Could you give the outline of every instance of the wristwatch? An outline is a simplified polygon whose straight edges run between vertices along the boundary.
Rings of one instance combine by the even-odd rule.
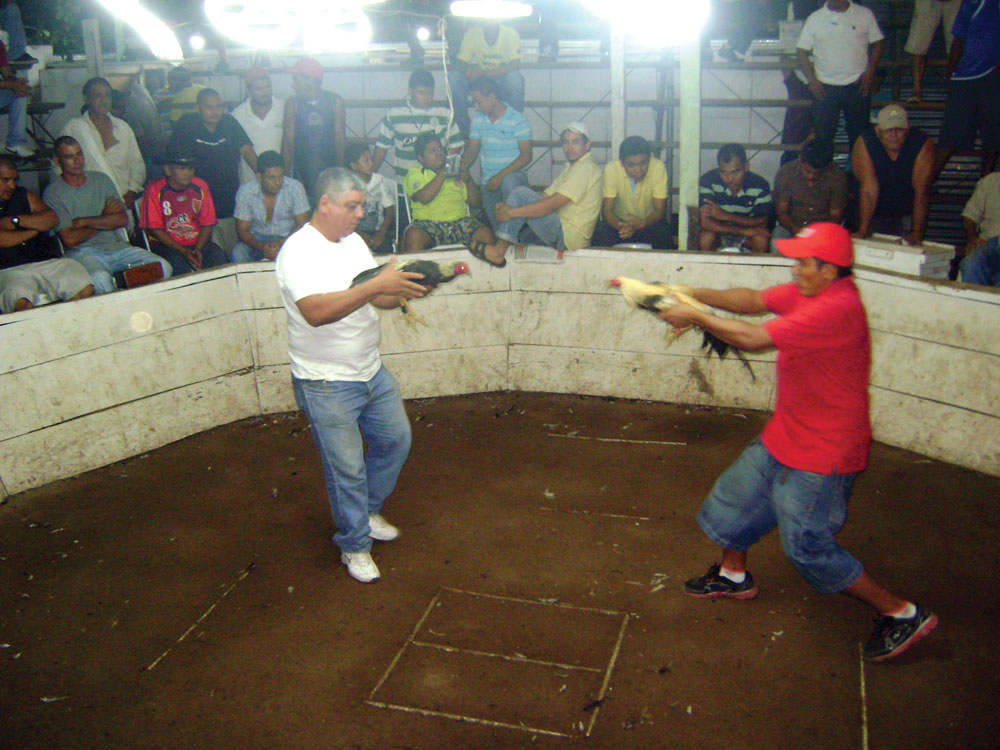
[[[20,220],[19,216],[11,216],[10,220],[12,224],[16,229],[20,229]]]

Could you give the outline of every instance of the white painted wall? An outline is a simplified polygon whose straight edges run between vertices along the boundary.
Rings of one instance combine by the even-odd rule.
[[[219,268],[125,292],[0,317],[0,497],[136,455],[206,429],[250,416],[294,409],[289,379],[284,315],[269,262]],[[398,311],[382,312],[383,353],[409,398],[509,389],[590,394],[767,410],[774,404],[774,354],[749,354],[756,381],[737,360],[704,359],[694,332],[668,343],[664,326],[648,314],[630,309],[606,282],[616,274],[646,279],[676,279],[695,285],[760,287],[787,280],[789,262],[783,258],[587,249],[578,251],[561,264],[512,263],[495,270],[459,251],[436,253],[435,258],[468,260],[474,271],[411,306],[429,325],[409,328]],[[872,417],[876,439],[1000,477],[1000,292],[861,269],[857,275],[873,330]],[[151,327],[134,326],[136,313],[148,313]]]

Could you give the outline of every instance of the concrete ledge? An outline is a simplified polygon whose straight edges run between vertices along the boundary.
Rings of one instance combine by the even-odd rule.
[[[285,323],[271,262],[222,267],[117,294],[0,317],[0,401],[0,496],[21,491],[144,452],[211,427],[251,416],[295,409],[289,379]],[[693,285],[760,287],[788,280],[790,262],[779,257],[584,249],[558,264],[514,262],[496,270],[458,250],[429,254],[438,259],[467,259],[473,272],[410,306],[427,324],[411,327],[397,310],[382,313],[383,353],[408,398],[503,390],[579,393],[766,410],[774,405],[774,353],[747,354],[755,379],[737,358],[706,359],[696,332],[669,341],[663,325],[647,314],[630,309],[606,282],[616,274],[645,279],[677,279]],[[877,440],[1000,477],[1000,292],[860,268],[856,278],[868,309],[873,336],[872,417]]]

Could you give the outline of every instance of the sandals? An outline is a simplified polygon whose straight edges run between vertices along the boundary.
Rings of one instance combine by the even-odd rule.
[[[488,258],[485,251],[488,244],[482,241],[476,241],[469,244],[469,249],[472,255],[494,267],[501,268],[506,266],[506,259],[503,259],[501,262],[497,263]]]

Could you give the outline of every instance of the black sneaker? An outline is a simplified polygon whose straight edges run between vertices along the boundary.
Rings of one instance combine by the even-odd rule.
[[[689,580],[685,583],[683,591],[687,595],[704,598],[726,597],[740,599],[751,599],[757,596],[758,592],[751,574],[747,572],[744,581],[740,583],[736,583],[720,575],[720,565],[716,563],[711,566],[706,574]]]
[[[864,647],[864,657],[873,661],[880,661],[897,656],[928,634],[936,627],[938,620],[936,615],[925,610],[917,603],[916,613],[912,618],[900,619],[890,616],[878,616],[874,630]]]

